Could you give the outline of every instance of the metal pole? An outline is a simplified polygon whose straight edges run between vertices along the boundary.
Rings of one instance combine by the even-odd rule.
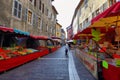
[[[0,46],[1,47],[2,47],[4,39],[4,33],[2,33],[1,41]]]

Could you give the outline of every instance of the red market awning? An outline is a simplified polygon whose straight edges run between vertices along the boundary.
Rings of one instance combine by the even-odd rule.
[[[40,36],[30,35],[31,38],[39,40],[45,40],[50,39],[46,36]]]
[[[80,32],[80,30],[78,33],[74,35],[73,39],[87,38],[90,38],[88,39],[92,38],[92,31],[93,27],[89,27],[87,28]],[[108,27],[110,28],[102,27],[98,27],[93,29],[99,29],[101,33],[101,36],[103,36],[103,34],[110,32],[116,31],[115,30],[115,28],[112,28]]]
[[[4,32],[13,32],[13,28],[3,27],[5,26],[0,26],[0,30]]]
[[[85,38],[92,38],[91,33],[91,28],[87,28],[82,31],[79,31],[78,33],[74,35],[73,39],[80,39],[80,37]]]
[[[120,14],[119,16],[120,12],[120,2],[118,2],[114,4],[103,12],[91,20],[91,24],[93,24],[90,26],[94,27],[98,27],[103,26],[101,27],[105,26],[110,27],[108,26],[116,25],[116,22],[120,21]],[[120,23],[117,23],[117,25],[120,25]]]

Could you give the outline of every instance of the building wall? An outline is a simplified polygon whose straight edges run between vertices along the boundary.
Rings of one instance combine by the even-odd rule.
[[[74,13],[74,16],[72,22],[73,30],[73,34],[75,34],[79,31],[81,31],[86,28],[90,26],[91,24],[91,20],[99,14],[101,13],[114,3],[117,1],[113,0],[98,0],[100,1],[96,0],[81,0],[76,9]]]
[[[53,31],[49,30],[53,27],[55,27],[56,23],[56,15],[58,14],[55,14],[53,9],[52,8],[52,4],[51,0],[41,0],[41,9],[39,8],[40,2],[39,2],[40,0],[36,0],[36,5],[35,7],[34,2],[30,2],[30,0],[0,0],[0,5],[1,3],[0,8],[1,12],[0,13],[0,25],[3,25],[7,27],[17,28],[17,29],[25,31],[35,35],[44,35],[49,36],[53,34]],[[14,1],[16,1],[20,3],[22,8],[21,9],[21,18],[18,18],[13,15],[14,9],[16,8],[13,8],[14,4]],[[32,21],[30,24],[28,21],[28,14],[29,10],[32,14]],[[43,10],[43,5],[44,7],[44,13]]]
[[[73,33],[72,26],[69,26],[65,29],[67,29],[67,40],[68,40],[72,39]]]
[[[108,1],[106,0],[98,0],[100,1],[96,0],[92,1],[94,0],[88,0],[88,2],[83,2],[82,6],[81,7],[78,12],[80,12],[79,17],[79,27],[81,28],[78,28],[82,30],[81,31],[87,27],[90,27],[88,26],[92,23],[90,23],[92,18],[93,18],[99,14],[99,13],[103,12],[103,7],[102,7],[105,3],[106,6],[104,7],[108,8],[108,6],[106,2]],[[98,13],[95,12],[98,10]]]
[[[62,26],[58,23],[56,25],[56,29],[55,27],[56,31],[56,35],[54,36],[61,38],[61,30]]]

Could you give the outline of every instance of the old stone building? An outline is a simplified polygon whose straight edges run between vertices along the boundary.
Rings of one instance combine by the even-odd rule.
[[[54,29],[56,28],[54,28],[56,24],[56,17],[58,13],[57,12],[55,8],[52,4],[52,1],[54,0],[0,0],[0,5],[1,3],[0,8],[1,12],[0,13],[0,25],[2,25],[6,27],[9,27],[18,29],[24,31],[29,32],[34,35],[41,35],[50,36],[55,35],[55,31]]]

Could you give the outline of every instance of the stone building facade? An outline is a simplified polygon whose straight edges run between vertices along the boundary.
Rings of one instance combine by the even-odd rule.
[[[0,0],[0,5],[1,3],[0,8],[1,12],[0,13],[0,25],[2,25],[6,27],[9,27],[18,29],[24,31],[29,32],[34,35],[41,35],[50,36],[55,35],[55,28],[54,28],[56,24],[56,18],[58,13],[57,12],[55,8],[52,4],[52,1],[54,0]]]

